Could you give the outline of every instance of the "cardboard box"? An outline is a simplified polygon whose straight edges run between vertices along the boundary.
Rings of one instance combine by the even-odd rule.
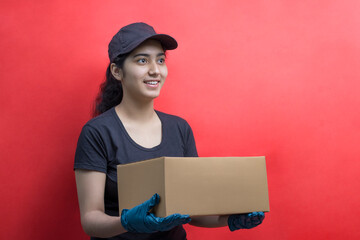
[[[269,211],[269,205],[267,179],[265,157],[213,157],[209,158],[203,157],[196,158],[166,157],[163,157],[154,159],[133,163],[121,165],[117,166],[118,185],[119,203],[120,214],[122,209],[129,209],[138,205],[149,199],[153,194],[158,193],[160,196],[160,203],[153,209],[157,217],[164,217],[175,213],[188,214],[192,216],[207,215],[220,215],[241,213],[245,213],[255,211]]]

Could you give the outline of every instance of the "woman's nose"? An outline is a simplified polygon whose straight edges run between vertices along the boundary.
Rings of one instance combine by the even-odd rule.
[[[149,73],[151,75],[158,75],[160,74],[160,70],[158,65],[157,62],[152,62],[150,66]]]

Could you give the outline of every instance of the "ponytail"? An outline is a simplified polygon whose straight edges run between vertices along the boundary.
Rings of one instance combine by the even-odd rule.
[[[115,79],[111,72],[111,62],[106,71],[106,78],[104,82],[100,86],[100,90],[95,100],[95,105],[93,111],[93,115],[94,117],[103,113],[108,110],[117,105],[121,102],[123,95],[123,91],[121,83],[119,80]],[[113,61],[118,67],[122,69],[125,60],[128,55],[126,54],[117,56]]]

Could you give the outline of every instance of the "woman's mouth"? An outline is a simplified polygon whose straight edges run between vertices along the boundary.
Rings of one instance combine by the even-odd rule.
[[[154,88],[159,86],[160,80],[148,80],[143,82],[145,83],[145,84],[150,87]]]

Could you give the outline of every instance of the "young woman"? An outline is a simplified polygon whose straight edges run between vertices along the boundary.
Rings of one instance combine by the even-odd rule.
[[[83,128],[78,141],[74,165],[82,225],[85,232],[93,239],[103,238],[110,239],[167,239],[182,240],[186,239],[186,233],[182,225],[188,223],[198,226],[207,227],[229,226],[230,230],[255,227],[263,221],[264,214],[260,212],[227,216],[212,216],[191,218],[187,215],[176,214],[163,218],[159,218],[149,211],[159,202],[159,196],[155,193],[151,199],[131,209],[123,209],[120,217],[118,207],[116,165],[140,161],[161,156],[198,157],[193,132],[187,122],[181,118],[154,110],[153,101],[158,96],[167,76],[168,71],[165,62],[165,51],[177,48],[177,41],[169,35],[157,34],[152,27],[144,23],[133,23],[122,28],[111,40],[108,50],[110,60],[106,81],[102,84],[100,93],[96,101],[95,118],[91,119]]]

